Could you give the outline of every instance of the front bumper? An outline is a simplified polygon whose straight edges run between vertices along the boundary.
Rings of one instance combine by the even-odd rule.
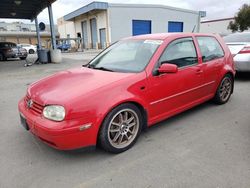
[[[69,150],[76,149],[84,147],[96,145],[97,136],[98,130],[94,119],[87,118],[81,119],[66,120],[61,122],[57,122],[51,121],[35,113],[28,109],[23,98],[18,104],[18,108],[20,113],[26,120],[27,125],[30,131],[31,132],[40,139],[47,144],[57,149],[64,150]],[[91,127],[85,130],[80,129],[82,126],[91,122]]]
[[[23,53],[19,53],[11,52],[10,53],[6,53],[5,57],[8,58],[23,58],[27,57],[28,53],[27,55],[27,52]]]

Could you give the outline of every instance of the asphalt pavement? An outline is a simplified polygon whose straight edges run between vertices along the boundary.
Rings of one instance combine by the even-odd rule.
[[[65,54],[62,63],[58,64],[35,65],[30,67],[24,67],[25,61],[19,61],[13,60],[5,62],[0,62],[0,168],[0,188],[7,188],[84,188],[89,187],[106,188],[127,188],[159,188],[163,187],[178,188],[250,188],[250,73],[237,76],[235,83],[235,91],[228,103],[224,105],[218,105],[208,102],[158,124],[142,133],[137,143],[129,150],[118,155],[107,153],[98,148],[95,150],[59,151],[49,147],[33,136],[20,125],[17,107],[18,100],[24,95],[29,84],[43,77],[58,71],[80,66],[88,62],[95,54],[91,53],[82,53],[77,55]],[[33,62],[34,57],[28,59]]]

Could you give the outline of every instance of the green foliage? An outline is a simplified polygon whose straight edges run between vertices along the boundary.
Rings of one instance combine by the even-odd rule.
[[[229,24],[228,29],[232,30],[232,32],[248,30],[250,27],[250,4],[248,5],[249,4],[244,4],[239,10],[239,11],[234,18],[234,21],[231,21]]]

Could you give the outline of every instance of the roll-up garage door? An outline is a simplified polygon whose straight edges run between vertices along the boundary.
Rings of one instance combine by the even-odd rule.
[[[82,30],[83,44],[84,49],[87,48],[88,48],[88,40],[87,25],[87,21],[83,21],[85,22],[82,22]]]
[[[91,38],[92,46],[94,49],[98,46],[96,46],[97,40],[97,26],[96,19],[94,18],[90,20],[91,32]]]

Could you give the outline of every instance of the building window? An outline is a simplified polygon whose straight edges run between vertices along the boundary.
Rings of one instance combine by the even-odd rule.
[[[168,24],[168,32],[183,32],[183,22],[181,22],[169,21]]]

